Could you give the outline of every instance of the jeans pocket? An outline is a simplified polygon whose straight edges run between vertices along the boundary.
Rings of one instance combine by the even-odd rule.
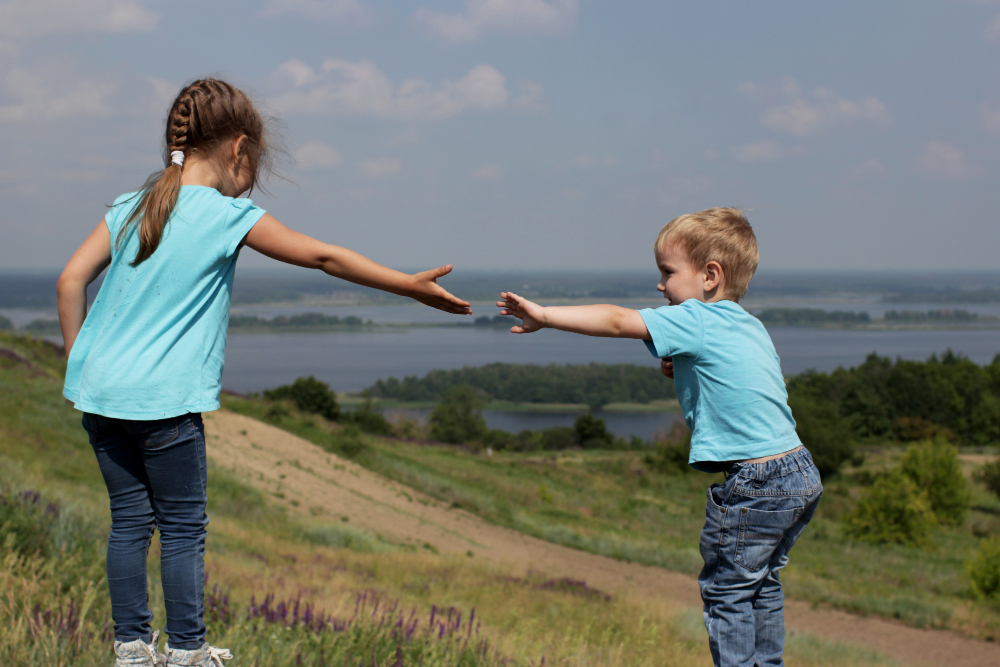
[[[757,510],[745,507],[741,510],[735,561],[741,566],[752,572],[757,572],[767,564],[778,547],[786,532],[795,524],[802,512],[802,508],[774,511]]]
[[[162,448],[174,442],[178,438],[179,432],[179,420],[175,419],[166,420],[161,424],[142,435],[142,441],[143,447],[148,450],[154,450]]]

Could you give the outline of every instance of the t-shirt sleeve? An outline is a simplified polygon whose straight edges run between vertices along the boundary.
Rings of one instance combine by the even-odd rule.
[[[677,355],[695,357],[701,352],[704,336],[704,327],[701,313],[695,301],[690,300],[676,306],[666,306],[655,309],[644,309],[639,312],[645,323],[652,340],[644,341],[653,356],[660,358]]]
[[[249,231],[266,212],[259,207],[255,206],[250,199],[236,198],[230,202],[225,224],[225,237],[226,241],[225,252],[225,257],[232,257],[237,251],[241,243]]]

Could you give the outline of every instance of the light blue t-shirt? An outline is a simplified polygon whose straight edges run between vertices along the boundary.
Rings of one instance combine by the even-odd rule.
[[[239,247],[244,237],[265,212],[247,199],[233,199],[204,186],[183,186],[156,252],[136,267],[130,266],[139,247],[138,225],[134,225],[117,250],[114,243],[139,198],[130,193],[119,197],[104,218],[111,235],[112,259],[105,280],[75,342],[68,363],[63,394],[80,410],[113,418],[151,420],[218,409],[232,287]]]
[[[734,461],[778,454],[797,447],[800,443],[787,401],[787,392],[774,346],[763,325],[735,302],[727,300],[710,303],[689,299],[681,304],[639,311],[653,340],[645,342],[651,353],[658,358],[673,356],[675,385],[679,402],[692,435],[689,463],[698,470],[719,471],[711,462]]]

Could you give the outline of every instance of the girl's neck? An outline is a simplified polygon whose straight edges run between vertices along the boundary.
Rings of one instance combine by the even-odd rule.
[[[182,168],[181,179],[181,186],[192,185],[212,188],[229,197],[236,197],[246,190],[236,192],[237,185],[230,180],[225,178],[218,172],[218,168],[209,160],[199,158],[191,155],[186,159]]]

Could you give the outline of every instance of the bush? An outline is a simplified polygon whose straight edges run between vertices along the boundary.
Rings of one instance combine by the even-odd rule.
[[[447,391],[443,399],[437,406],[429,417],[432,438],[437,441],[452,444],[460,444],[483,438],[487,431],[485,420],[480,414],[485,402],[469,385],[459,385]]]
[[[877,480],[872,487],[866,489],[853,509],[842,517],[847,535],[866,541],[878,543],[896,543],[913,546],[923,546],[927,544],[930,532],[938,524],[926,492],[920,489],[913,480],[899,469],[895,469]]]
[[[393,427],[389,422],[381,413],[374,410],[361,408],[357,410],[348,412],[341,412],[339,421],[344,424],[357,426],[363,432],[379,435],[391,435],[393,432]]]
[[[984,467],[976,473],[976,479],[984,485],[989,491],[1000,497],[1000,457],[982,466]]]
[[[515,436],[513,451],[526,452],[530,452],[538,450],[542,445],[542,434],[541,432],[524,429]]]
[[[966,569],[972,593],[981,600],[1000,598],[1000,536],[993,536],[982,541],[977,549],[969,558],[966,563]]]
[[[500,429],[489,429],[485,434],[482,439],[484,445],[498,451],[509,450],[516,451],[517,439],[515,435]]]
[[[970,493],[959,463],[957,449],[941,437],[933,440],[911,445],[902,459],[901,466],[902,472],[927,494],[932,509],[940,522],[952,525],[962,524],[971,502]]]
[[[574,447],[577,443],[577,435],[575,429],[568,427],[551,427],[540,431],[540,442],[542,449],[553,451],[568,449]]]
[[[839,416],[833,404],[819,402],[810,396],[800,393],[790,395],[789,404],[796,422],[796,430],[800,440],[810,452],[817,468],[823,477],[831,476],[837,473],[843,464],[854,456],[855,443],[849,423]]]
[[[643,461],[652,471],[664,474],[685,474],[691,470],[689,463],[691,444],[691,433],[686,424],[683,420],[676,420],[668,433],[659,432],[654,439],[654,450],[644,455]]]
[[[575,442],[585,449],[607,449],[614,446],[614,438],[607,430],[605,420],[595,417],[591,412],[580,416],[575,421],[573,426]]]
[[[307,413],[318,414],[332,421],[337,419],[340,412],[336,397],[327,384],[313,377],[313,376],[297,378],[291,385],[284,385],[274,389],[263,392],[265,398],[272,401],[291,400],[299,410]]]

